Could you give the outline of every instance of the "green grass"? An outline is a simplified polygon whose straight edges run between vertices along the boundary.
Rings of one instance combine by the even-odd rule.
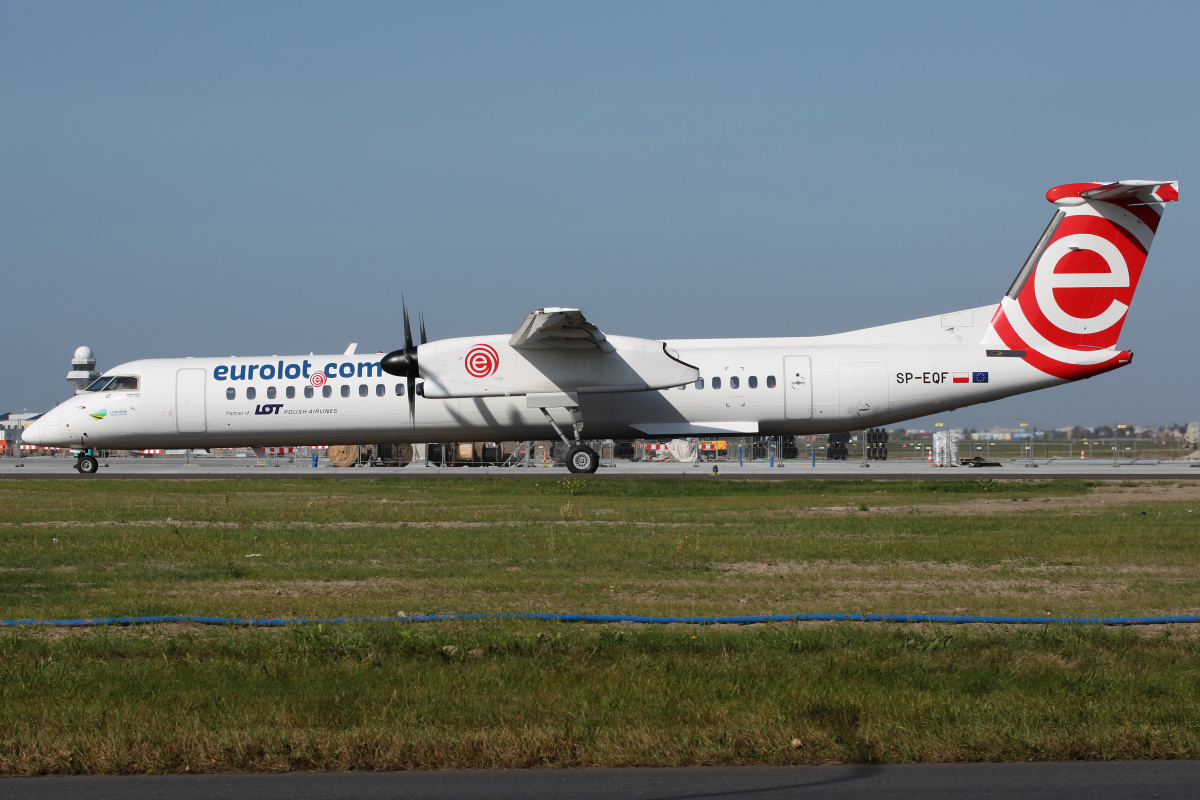
[[[31,628],[0,630],[0,772],[11,774],[277,769],[416,768],[1197,757],[1198,640],[1186,626],[1159,633],[1085,628],[1025,629],[850,625],[778,625],[743,628],[592,626],[487,621],[253,630],[181,626],[73,631]],[[844,612],[1093,616],[1200,613],[1200,499],[1170,486],[1092,485],[1077,481],[729,481],[725,479],[533,479],[7,482],[0,485],[0,619],[195,614],[244,617],[383,616],[437,612],[560,612],[689,615]]]
[[[1150,516],[1122,506],[1038,509],[1047,498],[1080,497],[1090,490],[1082,482],[727,482],[716,480],[457,480],[320,482],[59,482],[6,484],[0,521],[0,619],[179,614],[292,617],[525,611],[648,614],[816,613],[831,612],[1124,615],[1195,611],[1200,576],[1183,567],[1197,557],[1197,517],[1180,503],[1158,503]],[[965,501],[1000,507],[1007,513],[942,513]]]
[[[1200,693],[1196,679],[1200,647],[1192,636],[1074,628],[1011,631],[851,626],[679,630],[481,625],[422,627],[377,625],[334,629],[94,632],[59,639],[22,631],[0,637],[0,774],[43,774],[322,769],[397,769],[1078,759],[1192,758],[1200,751]]]

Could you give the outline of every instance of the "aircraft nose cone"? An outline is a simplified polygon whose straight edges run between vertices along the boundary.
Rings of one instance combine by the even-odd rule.
[[[56,406],[35,420],[23,430],[21,437],[22,441],[27,444],[45,446],[56,446],[60,444],[58,440],[61,436],[63,412],[62,406]]]
[[[34,445],[39,445],[43,444],[44,427],[40,419],[32,423],[21,432],[21,441],[27,444]]]

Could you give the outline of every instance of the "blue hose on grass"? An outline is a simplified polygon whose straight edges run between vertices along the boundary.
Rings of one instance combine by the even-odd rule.
[[[360,622],[396,622],[407,623],[484,620],[530,620],[575,623],[603,623],[626,622],[645,624],[691,624],[696,625],[823,621],[908,623],[1041,625],[1060,624],[1095,624],[1108,626],[1149,625],[1177,623],[1200,623],[1200,616],[1110,617],[1103,618],[986,616],[956,616],[893,614],[797,614],[745,616],[686,617],[637,616],[633,615],[502,613],[498,614],[440,614],[393,617],[282,619],[231,618],[183,615],[173,616],[117,617],[84,619],[34,619],[0,620],[1,627],[33,626],[70,627],[127,626],[166,623],[187,623],[244,627],[284,627],[290,625],[333,624]]]

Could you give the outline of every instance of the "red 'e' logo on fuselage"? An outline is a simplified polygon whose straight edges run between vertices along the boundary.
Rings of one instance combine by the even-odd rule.
[[[486,344],[477,344],[465,355],[465,366],[468,373],[474,378],[485,378],[495,373],[498,368],[499,360],[497,351],[492,347]]]

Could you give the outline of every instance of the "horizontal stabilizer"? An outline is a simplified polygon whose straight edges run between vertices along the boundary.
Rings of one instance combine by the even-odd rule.
[[[1179,200],[1179,181],[1125,180],[1111,183],[1095,182],[1079,184],[1068,184],[1055,187],[1047,192],[1047,200],[1061,206],[1077,205],[1089,201],[1100,201],[1123,205],[1132,205],[1170,202]]]

